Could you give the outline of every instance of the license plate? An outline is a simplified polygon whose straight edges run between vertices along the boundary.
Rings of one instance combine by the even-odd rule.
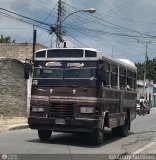
[[[65,123],[65,119],[56,119],[55,122],[55,124],[59,124],[64,125]]]

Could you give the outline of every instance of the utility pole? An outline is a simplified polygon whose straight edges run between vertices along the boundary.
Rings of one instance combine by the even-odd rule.
[[[36,40],[36,28],[35,30],[33,25],[33,61],[35,56],[35,52]]]
[[[64,10],[64,5],[63,7],[64,3],[63,4],[62,0],[58,0],[58,10],[57,19],[55,27],[52,27],[51,25],[49,32],[49,34],[52,34],[54,32],[56,36],[56,48],[60,48],[61,41],[62,43],[63,41],[62,34],[63,36],[62,32],[63,34],[62,29],[62,19],[65,11]]]
[[[147,59],[148,55],[147,57],[148,49],[148,44],[152,42],[150,41],[136,41],[139,43],[144,43],[146,45],[145,50],[145,54],[144,67],[143,80],[143,91],[142,95],[145,99],[145,89],[146,89],[145,85],[146,81],[147,67]]]
[[[144,43],[146,44],[145,52],[145,56],[144,67],[144,71],[143,84],[143,95],[145,99],[145,86],[146,80],[147,66],[147,56],[148,44],[151,42],[149,41]]]
[[[62,29],[62,23],[70,16],[76,13],[81,12],[92,13],[90,14],[95,13],[96,10],[93,8],[86,9],[80,10],[78,10],[74,12],[70,13],[65,17],[64,18],[65,14],[66,10],[65,12],[64,2],[61,1],[63,0],[58,0],[58,13],[56,25],[57,26],[53,27],[51,25],[49,33],[52,34],[54,32],[56,35],[56,48],[60,48],[61,47],[60,44],[65,41],[63,39],[63,35],[65,35],[65,33]],[[66,43],[64,43],[64,46],[65,47],[66,47]]]
[[[63,42],[62,35],[62,1],[60,0],[58,2],[58,14],[56,28],[56,48],[60,48],[60,42]]]

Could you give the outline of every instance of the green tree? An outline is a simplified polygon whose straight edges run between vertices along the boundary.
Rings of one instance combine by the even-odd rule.
[[[143,80],[144,74],[144,64],[143,63],[139,63],[139,62],[135,64],[137,68],[137,79],[142,80]]]
[[[147,60],[146,67],[146,78],[150,80],[156,80],[156,58],[152,59],[154,60]],[[136,63],[137,71],[138,72],[137,77],[139,80],[143,80],[144,70],[144,63]]]
[[[0,43],[15,43],[15,40],[11,40],[11,37],[10,36],[4,37],[2,34],[0,37]]]
[[[147,65],[147,77],[151,80],[156,80],[156,58],[154,58],[154,59],[150,61]]]

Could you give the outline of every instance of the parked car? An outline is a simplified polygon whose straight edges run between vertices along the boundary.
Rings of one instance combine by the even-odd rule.
[[[140,99],[138,100],[137,101],[136,108],[136,112],[139,114],[141,114],[140,107],[140,103],[144,103],[143,104],[145,107],[146,108],[143,112],[143,113],[150,114],[150,110],[151,106],[147,100],[145,99]]]

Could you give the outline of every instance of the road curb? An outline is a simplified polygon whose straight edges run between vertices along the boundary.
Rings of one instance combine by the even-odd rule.
[[[15,125],[12,125],[7,127],[6,130],[6,131],[10,131],[15,130],[24,129],[28,128],[28,124],[19,124]]]

